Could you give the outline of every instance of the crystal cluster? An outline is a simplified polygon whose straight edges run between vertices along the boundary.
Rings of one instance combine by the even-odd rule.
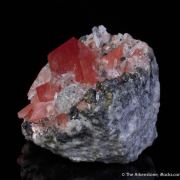
[[[128,34],[122,34],[112,35],[107,32],[105,26],[101,26],[92,28],[92,34],[81,37],[79,40],[73,37],[48,54],[48,64],[43,67],[30,89],[28,93],[29,104],[18,113],[18,117],[24,119],[22,126],[22,131],[27,140],[31,140],[36,144],[51,150],[53,152],[69,158],[75,161],[90,161],[115,162],[126,163],[135,160],[142,151],[147,147],[151,145],[157,134],[155,125],[159,108],[159,91],[158,68],[152,49],[144,42],[134,39]]]

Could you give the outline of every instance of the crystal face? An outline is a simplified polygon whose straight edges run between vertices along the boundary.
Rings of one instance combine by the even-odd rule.
[[[55,73],[57,75],[61,75],[69,72],[73,72],[75,76],[75,78],[77,82],[93,84],[97,82],[96,74],[95,69],[95,54],[91,49],[87,47],[82,43],[76,39],[72,38],[66,42],[62,45],[60,46],[48,55],[48,59],[51,71]]]
[[[69,158],[75,161],[91,161],[114,162],[126,163],[135,160],[138,156],[147,146],[151,145],[157,134],[155,125],[159,108],[159,91],[158,68],[152,49],[144,42],[133,39],[128,33],[113,35],[109,34],[104,26],[101,26],[92,28],[92,34],[87,35],[77,39],[73,37],[48,54],[48,63],[42,69],[33,83],[28,93],[29,104],[18,113],[18,117],[24,119],[24,123],[29,123],[31,129],[26,129],[22,126],[23,133],[27,139],[31,140],[42,147],[46,147],[56,153]],[[51,143],[46,138],[52,139]],[[32,132],[30,137],[28,131]],[[136,132],[135,136],[132,135]]]

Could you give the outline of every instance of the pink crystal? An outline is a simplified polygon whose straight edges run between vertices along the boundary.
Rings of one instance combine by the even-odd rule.
[[[28,105],[19,112],[18,115],[19,118],[28,118],[29,121],[35,122],[39,122],[39,120],[40,120],[47,117],[47,116],[55,114],[54,113],[54,107],[52,103],[50,102],[45,102],[47,103],[41,102],[37,102],[39,103],[32,103]]]
[[[40,103],[33,104],[32,113],[30,117],[29,116],[29,121],[31,121],[35,122],[47,117],[54,114],[54,110],[53,105],[51,102],[45,102],[47,103],[42,102],[38,102]]]
[[[120,60],[121,56],[122,58],[123,52],[123,48],[124,47],[120,46],[114,49],[105,56],[102,58],[107,60],[107,64],[106,64],[105,68],[110,69],[112,69],[117,66],[117,61]]]
[[[29,116],[32,111],[32,104],[28,104],[30,105],[25,106],[22,110],[18,112],[18,117],[21,118],[25,118]]]
[[[94,84],[97,82],[97,74],[95,70],[96,60],[95,52],[94,54],[91,49],[86,47],[85,45],[80,42],[78,42],[79,48],[79,54],[78,56],[83,76],[84,80],[83,78],[83,83],[88,83],[93,85]]]
[[[67,125],[68,119],[68,118],[67,114],[64,113],[59,115],[56,117],[56,121],[57,120],[59,125],[63,128]]]
[[[76,80],[81,82],[83,79],[82,71],[80,65],[79,59],[78,57],[79,53],[78,40],[74,38],[72,38],[66,42],[62,45],[57,48],[48,55],[48,59],[51,71],[58,75],[60,75],[68,72],[71,71],[75,73],[75,76]]]
[[[55,93],[60,91],[60,87],[57,87],[59,86],[51,83],[45,83],[45,84],[38,86],[36,89],[39,101],[44,102],[53,100],[54,98]]]
[[[65,43],[57,48],[48,55],[48,60],[50,65],[51,71],[58,75],[65,74],[63,73],[74,72],[76,81],[83,83],[86,83],[93,84],[97,82],[96,75],[96,73],[93,67],[95,62],[95,55],[91,50],[91,49],[87,47],[75,38],[72,38]]]

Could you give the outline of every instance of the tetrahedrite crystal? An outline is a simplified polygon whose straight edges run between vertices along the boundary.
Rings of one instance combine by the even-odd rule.
[[[107,32],[105,26],[101,26],[92,28],[92,34],[80,37],[80,39],[72,38],[57,48],[48,55],[48,64],[43,67],[30,89],[28,93],[29,104],[18,113],[19,118],[23,118],[22,131],[27,140],[31,140],[36,144],[64,157],[66,157],[74,161],[99,161],[107,163],[117,162],[120,163],[127,163],[136,160],[141,152],[146,148],[152,144],[157,135],[156,126],[157,116],[159,109],[159,104],[160,89],[158,75],[158,66],[152,49],[144,42],[133,39],[128,33],[122,34],[112,35]]]

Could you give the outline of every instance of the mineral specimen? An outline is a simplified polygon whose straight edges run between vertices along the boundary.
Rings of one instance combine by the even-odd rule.
[[[160,88],[158,76],[158,66],[152,49],[144,42],[133,39],[128,33],[122,34],[112,35],[107,32],[105,26],[101,26],[92,28],[92,34],[81,37],[80,39],[72,38],[57,48],[48,55],[48,64],[43,67],[30,89],[28,93],[29,104],[18,113],[19,118],[23,118],[22,131],[27,140],[31,140],[36,144],[64,157],[66,157],[74,161],[99,161],[107,163],[115,162],[122,163],[127,163],[136,160],[141,152],[146,148],[152,144],[157,135],[156,126],[157,116],[159,109],[159,104]]]

